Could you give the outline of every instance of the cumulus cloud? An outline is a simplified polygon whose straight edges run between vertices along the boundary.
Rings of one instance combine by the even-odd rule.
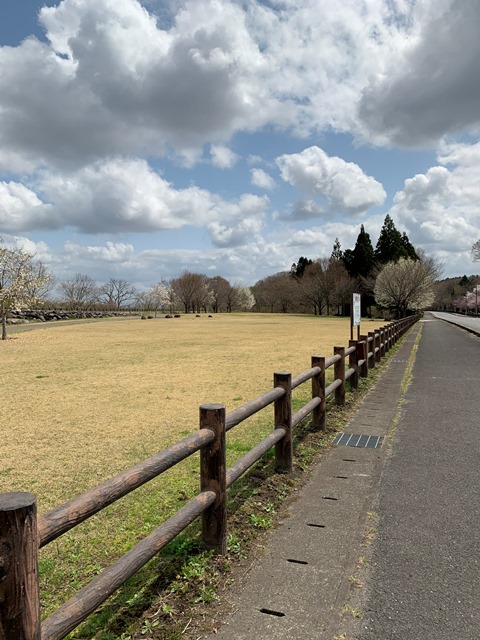
[[[222,145],[211,145],[210,150],[213,165],[221,169],[225,169],[232,168],[238,160],[238,155],[231,150],[227,147]]]
[[[0,221],[4,229],[14,232],[39,229],[60,229],[72,227],[84,233],[96,234],[103,233],[145,232],[162,230],[179,229],[187,225],[198,227],[216,223],[212,228],[217,230],[212,236],[217,243],[221,228],[225,229],[238,227],[238,232],[230,234],[238,239],[256,231],[258,226],[238,222],[253,219],[261,220],[269,204],[268,198],[246,193],[236,200],[226,200],[217,194],[195,186],[182,189],[177,189],[153,170],[146,161],[118,158],[92,164],[73,172],[65,173],[55,173],[46,170],[38,174],[34,192],[19,183],[0,183]]]
[[[161,155],[168,143],[180,149],[200,145],[213,138],[228,138],[237,128],[260,126],[266,121],[270,103],[276,99],[256,83],[256,72],[266,64],[257,46],[248,33],[243,12],[234,3],[211,0],[203,3],[186,3],[168,29],[159,28],[155,19],[135,0],[65,0],[57,6],[45,7],[40,11],[40,21],[46,32],[49,43],[30,38],[17,47],[0,49],[0,65],[4,70],[0,84],[1,105],[5,110],[1,121],[0,142],[7,150],[14,149],[25,157],[35,153],[39,161],[75,163],[107,155],[147,152]]]
[[[259,168],[254,168],[250,170],[251,176],[251,183],[258,188],[270,190],[275,187],[275,182],[271,175]]]
[[[449,145],[444,144],[438,159],[441,165],[432,167],[424,174],[418,174],[406,181],[403,189],[396,194],[390,213],[407,231],[411,241],[423,247],[426,251],[446,260],[449,267],[459,261],[470,262],[467,258],[473,242],[479,236],[480,220],[480,211],[477,206],[480,199],[480,145],[453,144]]]
[[[18,182],[11,181],[7,182],[0,182],[0,226],[6,232],[12,232],[46,228],[55,228],[56,221],[50,206],[42,202],[35,192]]]
[[[466,2],[462,0],[436,0],[418,4],[416,24],[409,42],[398,49],[395,59],[390,59],[388,67],[378,72],[371,85],[365,87],[359,106],[359,113],[370,134],[376,136],[379,142],[393,142],[400,145],[421,145],[435,143],[446,134],[469,128],[477,128],[480,124],[480,84],[478,80],[478,60],[480,56],[480,40],[478,36],[478,25],[480,21],[480,5],[476,2]]]
[[[329,204],[330,209],[344,211],[350,214],[364,213],[369,208],[383,203],[386,195],[382,185],[372,177],[366,175],[358,165],[347,162],[337,156],[329,157],[320,147],[312,146],[299,153],[282,155],[275,160],[280,169],[282,179],[292,185],[302,194],[320,197]],[[300,218],[303,210],[308,217],[312,217],[316,213],[321,214],[322,209],[315,206],[311,199],[307,201],[307,206],[297,207],[294,213],[295,217]]]
[[[0,48],[0,107],[3,111],[0,126],[0,149],[12,156],[17,166],[48,163],[79,165],[105,156],[141,154],[164,155],[172,146],[177,153],[207,144],[224,144],[236,131],[254,131],[268,124],[293,129],[302,135],[326,127],[344,131],[356,128],[355,106],[362,91],[408,37],[407,20],[391,20],[411,10],[395,2],[387,13],[380,2],[360,4],[353,0],[342,3],[341,20],[336,4],[303,1],[280,8],[259,2],[239,3],[227,0],[185,1],[168,20],[149,12],[136,0],[64,0],[57,5],[40,9],[39,19],[47,40],[27,39],[18,46]]]

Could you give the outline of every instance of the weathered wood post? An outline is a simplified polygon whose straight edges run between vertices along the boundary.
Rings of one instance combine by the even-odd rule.
[[[357,340],[349,340],[349,347],[354,347],[354,352],[349,354],[349,368],[354,368],[354,373],[350,377],[350,389],[353,390],[358,389],[359,371],[358,365],[358,361]]]
[[[286,431],[285,435],[280,441],[275,444],[275,470],[280,473],[291,473],[293,466],[293,449],[292,426],[292,400],[291,373],[278,372],[274,374],[274,387],[280,387],[285,389],[285,394],[274,402],[274,420],[275,428],[284,428]]]
[[[370,345],[371,346],[372,356],[371,360],[369,362],[369,368],[375,368],[376,363],[375,352],[376,341],[375,336],[375,332],[368,332],[367,353],[368,353],[370,348],[368,345]]]
[[[363,377],[368,377],[369,362],[368,353],[368,335],[362,334],[360,337],[359,346],[363,341],[364,345],[363,350],[363,355],[359,358],[364,360],[364,362],[360,369],[360,375]]]
[[[311,361],[311,366],[320,368],[320,372],[316,375],[312,377],[312,399],[319,397],[321,401],[320,405],[315,408],[312,413],[312,426],[315,431],[321,430],[326,431],[326,412],[325,389],[325,362],[326,358],[323,356],[312,356]]]
[[[211,489],[217,494],[215,502],[202,514],[202,546],[207,549],[213,549],[217,554],[224,555],[227,550],[227,521],[226,498],[226,469],[225,406],[221,404],[206,404],[200,406],[200,429],[210,429],[215,435],[215,439],[207,446],[201,449],[200,460],[201,490]]]
[[[379,350],[380,359],[384,357],[385,355],[385,332],[383,328],[379,328],[379,344],[380,352]]]
[[[375,359],[377,363],[380,362],[381,358],[381,339],[380,334],[378,330],[376,330],[374,334],[375,354]]]
[[[40,640],[40,611],[38,569],[38,554],[36,500],[32,494],[24,492],[0,494],[0,640]]]
[[[392,324],[388,323],[385,329],[385,349],[387,353],[390,349],[391,345],[390,338],[391,340],[391,325]]]
[[[344,407],[345,403],[345,347],[341,346],[334,346],[334,355],[340,355],[340,359],[334,363],[334,375],[336,380],[341,380],[341,384],[335,389],[335,403]]]

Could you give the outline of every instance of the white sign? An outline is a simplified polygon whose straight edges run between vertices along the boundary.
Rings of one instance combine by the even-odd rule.
[[[352,326],[360,326],[361,318],[361,294],[353,293],[353,319]]]

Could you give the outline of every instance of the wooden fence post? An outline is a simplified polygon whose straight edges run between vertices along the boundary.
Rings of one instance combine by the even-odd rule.
[[[341,380],[340,386],[335,389],[335,403],[344,407],[345,403],[345,347],[341,346],[334,346],[334,355],[341,355],[340,359],[334,363],[334,375],[336,380]]]
[[[274,402],[274,420],[275,428],[285,428],[286,432],[284,437],[280,441],[275,444],[275,470],[280,473],[291,473],[293,466],[293,450],[292,427],[292,400],[291,373],[278,372],[274,374],[274,387],[281,387],[285,389],[285,394]]]
[[[312,377],[312,399],[317,397],[321,398],[321,403],[312,411],[312,426],[315,431],[321,430],[326,431],[326,412],[325,389],[325,362],[326,358],[323,356],[312,356],[311,361],[311,367],[320,367],[320,373]]]
[[[368,377],[369,362],[368,355],[368,335],[362,334],[360,337],[360,345],[363,341],[364,345],[363,350],[364,356],[361,356],[365,361],[360,370],[360,375],[363,377]]]
[[[349,347],[353,347],[355,348],[354,352],[349,354],[349,368],[354,368],[354,373],[350,377],[350,390],[358,389],[359,372],[358,365],[358,361],[357,340],[349,340]]]
[[[226,469],[225,406],[221,404],[206,404],[200,406],[200,429],[209,429],[215,433],[215,439],[207,446],[202,448],[200,455],[201,490],[211,489],[217,494],[215,502],[202,514],[202,544],[205,549],[214,549],[217,554],[224,555],[227,550],[227,522],[226,499]]]
[[[380,358],[384,357],[386,353],[386,333],[383,327],[379,329],[379,334]]]
[[[391,346],[391,323],[389,323],[386,328],[386,352],[388,352],[390,350]]]
[[[31,493],[0,493],[0,637],[4,640],[40,640],[40,611],[38,569],[38,551],[36,505],[36,499]]]
[[[381,358],[381,341],[380,334],[378,330],[376,330],[374,334],[375,355],[375,359],[377,363],[380,362]]]
[[[375,368],[376,363],[375,352],[376,340],[375,336],[375,332],[368,332],[368,338],[371,342],[367,342],[367,354],[369,351],[368,343],[369,344],[371,345],[372,354],[372,358],[369,362],[369,368]]]

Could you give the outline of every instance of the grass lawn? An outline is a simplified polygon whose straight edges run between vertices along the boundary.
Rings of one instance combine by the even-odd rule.
[[[212,317],[183,316],[179,319],[117,320],[45,328],[11,334],[9,341],[0,343],[3,376],[2,395],[0,491],[30,491],[37,496],[39,513],[45,512],[198,429],[198,408],[201,403],[224,403],[228,412],[272,388],[273,371],[290,371],[293,376],[310,367],[311,355],[332,355],[334,345],[349,345],[349,319],[269,314],[222,314]],[[193,495],[198,489],[198,454],[41,550],[42,600],[47,614],[97,573],[182,505],[185,495]],[[271,428],[272,408],[266,409],[259,418],[252,418],[228,434],[229,463],[238,458]],[[372,331],[385,322],[364,321],[361,332]],[[308,382],[299,392],[307,399],[310,389]]]

